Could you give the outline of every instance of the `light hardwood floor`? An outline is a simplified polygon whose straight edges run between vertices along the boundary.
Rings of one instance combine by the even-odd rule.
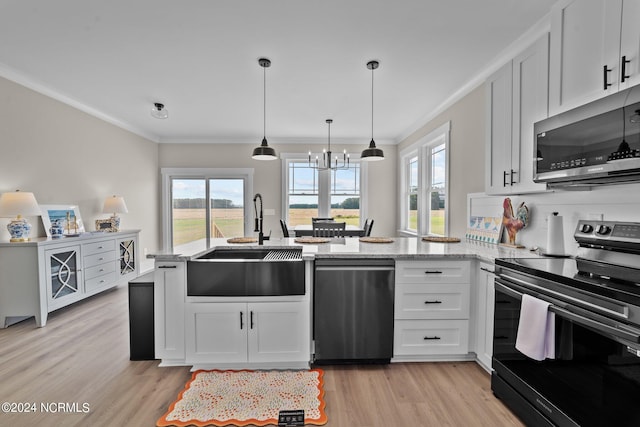
[[[30,319],[0,331],[0,402],[36,403],[37,413],[0,413],[0,426],[78,427],[127,426],[152,427],[174,401],[191,374],[188,367],[159,368],[156,361],[129,361],[129,349],[127,287],[120,287],[51,314],[46,327],[36,329],[34,320]],[[325,396],[329,427],[450,426],[520,426],[524,425],[491,393],[489,377],[475,362],[459,363],[411,363],[380,366],[355,366],[321,367],[325,372]],[[72,412],[42,413],[41,403],[56,409],[58,403],[65,404]]]

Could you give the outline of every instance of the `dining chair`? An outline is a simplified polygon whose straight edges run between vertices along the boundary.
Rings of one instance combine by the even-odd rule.
[[[336,222],[322,221],[318,221],[313,223],[313,237],[344,237],[344,232],[346,228],[346,222]]]
[[[284,238],[290,237],[286,222],[285,221],[281,219],[280,221],[281,229],[282,227],[283,237],[286,237]]]
[[[328,217],[324,218],[320,217],[312,217],[312,224],[316,222],[333,222],[334,220],[334,218],[332,217]]]
[[[365,225],[364,232],[365,236],[371,236],[372,229],[374,222],[373,218],[372,220],[371,218],[368,223],[368,225],[365,221]]]

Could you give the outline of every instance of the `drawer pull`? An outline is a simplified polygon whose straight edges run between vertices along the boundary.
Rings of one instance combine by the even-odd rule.
[[[171,268],[174,269],[178,267],[175,265],[162,265],[157,267],[163,269],[169,269]]]
[[[490,270],[484,267],[480,267],[480,270],[493,274],[495,274],[495,271]]]
[[[100,257],[102,258],[97,259],[100,261],[104,260],[104,258]]]
[[[103,246],[99,246],[98,249],[103,249]]]
[[[99,272],[103,272],[104,270],[105,269],[100,269]]]
[[[434,301],[426,301],[423,303],[428,304],[442,304],[442,301],[436,300],[432,300]]]
[[[100,283],[104,283],[106,281],[104,280],[100,280],[99,284]]]
[[[442,271],[434,270],[428,270],[423,273],[428,274],[440,274],[444,273]]]
[[[423,340],[439,340],[442,338],[437,336],[433,336],[431,337],[427,336],[423,338],[425,339]]]

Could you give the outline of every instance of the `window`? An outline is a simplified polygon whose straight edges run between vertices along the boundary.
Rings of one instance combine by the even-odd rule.
[[[202,240],[208,248],[210,238],[244,236],[249,232],[246,205],[250,207],[253,170],[243,169],[162,169],[163,181],[163,223],[164,247],[173,248]]]
[[[361,225],[363,210],[361,206],[362,196],[361,180],[363,171],[361,165],[358,161],[352,162],[350,168],[346,170],[321,171],[309,167],[308,158],[298,158],[299,155],[292,155],[283,154],[284,170],[283,184],[285,196],[283,202],[283,216],[290,227],[305,224],[311,224],[311,217],[332,217],[356,226]]]
[[[402,179],[401,222],[400,227],[405,234],[438,235],[446,235],[448,231],[447,219],[448,215],[448,158],[449,134],[450,122],[435,130],[402,152],[400,156],[401,162]]]

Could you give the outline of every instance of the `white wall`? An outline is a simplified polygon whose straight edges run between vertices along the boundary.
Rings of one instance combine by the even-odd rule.
[[[39,204],[77,204],[87,230],[95,230],[95,220],[110,217],[101,212],[104,199],[114,194],[124,196],[129,214],[121,214],[121,229],[140,229],[140,256],[145,247],[151,252],[159,249],[159,189],[157,144],[112,125],[60,102],[0,77],[0,193],[18,189],[33,192]],[[38,218],[32,218],[33,235],[45,236],[45,232]],[[0,240],[6,241],[10,238],[6,228],[7,219],[1,218],[0,223]]]
[[[619,221],[640,222],[640,184],[626,184],[597,187],[590,191],[567,191],[559,190],[548,193],[510,196],[514,210],[522,201],[528,206],[530,213],[530,220],[529,225],[518,233],[516,242],[529,248],[537,247],[544,251],[547,246],[547,217],[557,211],[563,218],[563,234],[565,251],[571,255],[576,255],[577,247],[573,236],[579,219],[593,219],[602,216],[604,220]],[[502,216],[503,212],[502,204],[505,197],[497,196],[488,196],[484,194],[471,194],[469,198],[469,215],[474,216]]]
[[[283,217],[281,191],[282,161],[255,161],[250,156],[255,145],[244,144],[202,143],[159,143],[159,168],[254,168],[253,192],[263,195],[264,209],[274,209],[275,215],[265,216],[264,223],[265,235],[271,230],[274,236],[281,237],[279,220]],[[396,146],[379,146],[384,150],[385,160],[377,162],[370,162],[368,166],[368,186],[370,190],[367,209],[369,217],[375,220],[372,234],[378,236],[395,236],[396,213],[395,209],[396,191],[397,186],[396,181]],[[311,150],[316,152],[322,149],[321,145],[270,144],[278,153],[307,153]],[[350,152],[359,152],[369,145],[364,141],[362,146],[350,145],[332,145],[333,152],[339,153],[344,149]]]

